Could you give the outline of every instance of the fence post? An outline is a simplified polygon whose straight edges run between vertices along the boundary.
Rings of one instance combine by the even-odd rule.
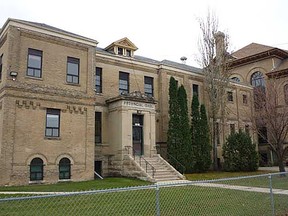
[[[274,204],[275,206],[274,201],[273,195],[272,182],[272,175],[271,174],[267,177],[269,178],[270,190],[270,196],[271,202],[272,212],[272,216],[275,216],[275,209]]]
[[[156,215],[159,216],[160,216],[160,195],[159,192],[160,194],[160,189],[158,184],[156,184]]]

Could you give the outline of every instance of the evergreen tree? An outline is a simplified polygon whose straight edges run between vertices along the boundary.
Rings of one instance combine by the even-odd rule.
[[[211,162],[211,156],[210,154],[211,148],[209,136],[209,129],[207,117],[206,112],[205,105],[201,104],[199,113],[199,105],[198,96],[194,95],[192,100],[191,125],[192,143],[193,171],[196,172],[202,172],[206,171],[210,168]]]
[[[199,143],[201,142],[199,134],[199,124],[200,120],[199,105],[198,95],[193,95],[191,109],[191,150],[190,148],[192,163],[192,169],[187,171],[190,173],[197,170],[195,166],[196,166],[196,162],[201,155],[198,154],[200,154],[198,146]]]
[[[189,120],[187,96],[186,91],[183,85],[181,85],[178,90],[178,94],[179,114],[179,123],[180,123],[178,127],[179,141],[178,146],[179,144],[179,151],[177,156],[178,156],[177,160],[183,165],[185,166],[186,170],[190,170],[192,166],[191,153],[191,137]]]
[[[227,171],[254,171],[258,169],[258,155],[256,149],[256,145],[252,143],[251,137],[246,133],[240,130],[239,133],[234,133],[229,135],[226,142],[223,147],[224,166],[224,170]]]
[[[181,152],[178,150],[179,136],[178,130],[179,128],[179,115],[178,94],[178,88],[176,80],[172,77],[170,78],[169,87],[169,122],[167,136],[167,151],[168,155],[170,155],[175,158],[178,158],[178,152]],[[174,160],[169,160],[170,164],[175,167],[176,164]]]
[[[197,167],[199,172],[203,172],[208,170],[210,168],[212,161],[210,152],[212,148],[210,142],[209,124],[208,122],[205,105],[203,104],[201,104],[200,109],[200,120],[199,125],[200,149],[201,155],[200,153],[200,158],[198,158],[198,165]]]

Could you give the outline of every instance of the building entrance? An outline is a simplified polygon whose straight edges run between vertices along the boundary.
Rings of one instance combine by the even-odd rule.
[[[139,115],[133,114],[132,128],[133,132],[133,146],[134,154],[138,155],[142,155],[144,154],[143,149],[143,115]]]

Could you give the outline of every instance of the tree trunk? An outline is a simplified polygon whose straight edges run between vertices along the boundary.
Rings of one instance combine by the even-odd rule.
[[[216,119],[214,118],[212,118],[212,122],[213,134],[212,140],[213,148],[213,165],[214,171],[217,171],[218,169],[218,162],[217,158],[218,160],[217,151],[217,141],[216,136],[217,138],[216,131]]]
[[[285,168],[284,164],[282,160],[278,160],[279,165],[278,163],[279,168],[279,172],[285,172]]]

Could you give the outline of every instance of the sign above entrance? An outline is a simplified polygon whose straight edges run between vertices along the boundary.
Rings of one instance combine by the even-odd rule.
[[[147,103],[140,102],[136,101],[131,101],[123,100],[122,102],[122,106],[131,107],[131,108],[140,109],[150,109],[155,110],[155,104]]]

